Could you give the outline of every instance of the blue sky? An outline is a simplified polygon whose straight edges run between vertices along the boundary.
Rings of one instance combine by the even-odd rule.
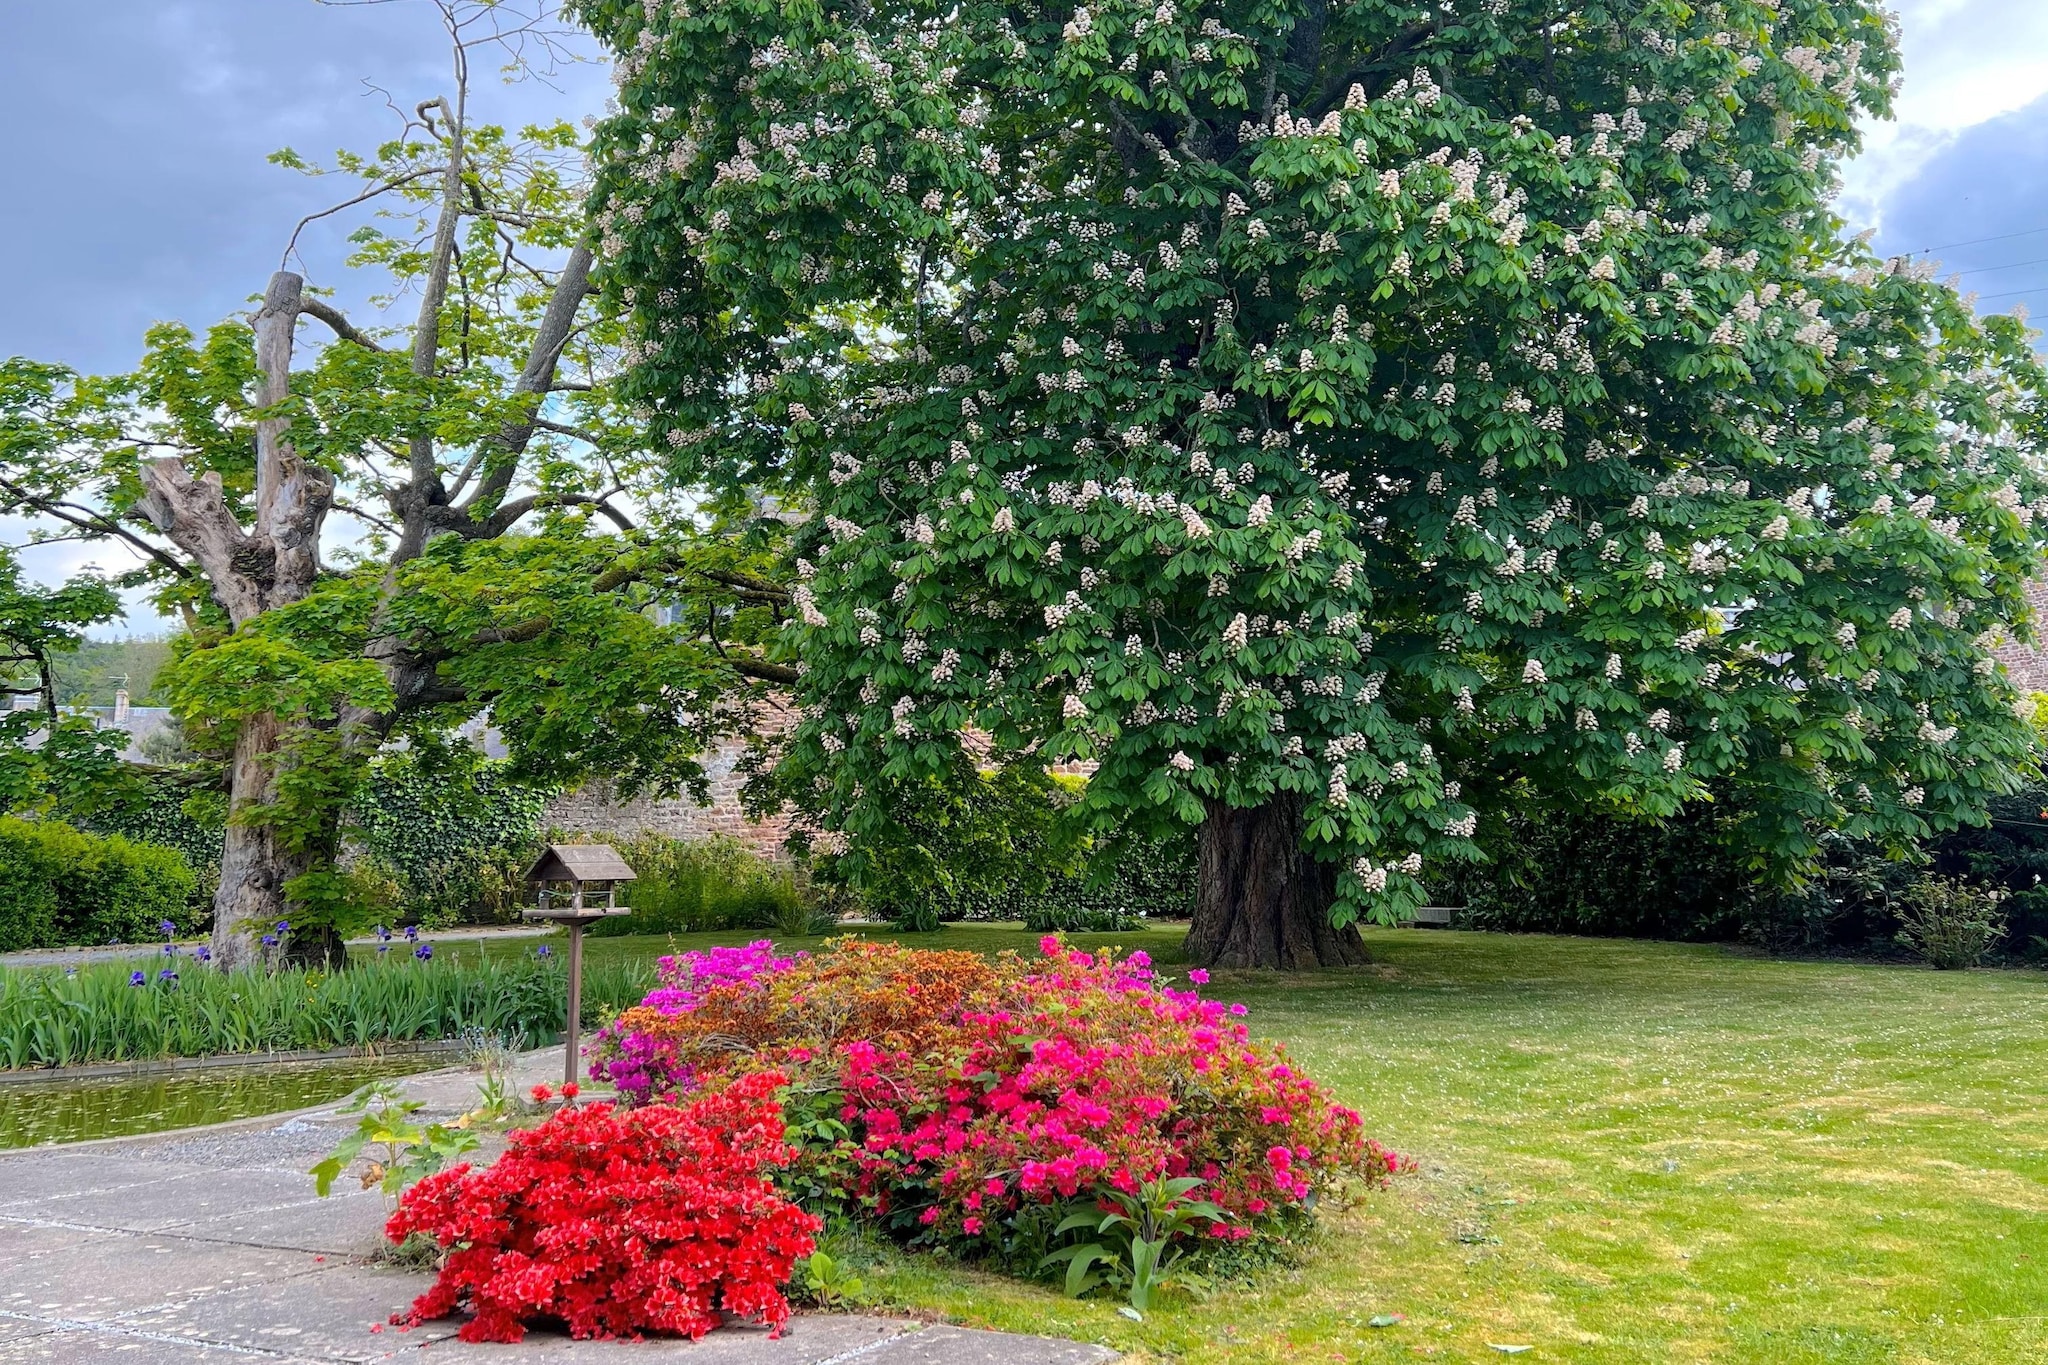
[[[312,157],[370,144],[394,126],[371,80],[410,106],[447,88],[447,63],[430,8],[416,1],[328,6],[310,0],[0,0],[0,128],[0,179],[12,192],[0,220],[0,259],[10,263],[5,307],[0,309],[0,354],[24,354],[105,373],[134,365],[144,327],[166,318],[205,327],[260,291],[296,219],[338,198],[336,185],[315,183],[265,164],[266,154],[287,144]],[[1840,208],[1855,227],[1874,227],[1883,252],[1932,252],[1993,310],[2025,302],[2037,316],[2048,312],[2048,0],[1900,0],[1907,74],[1896,121],[1869,129],[1867,153],[1848,168]],[[479,117],[512,124],[602,111],[610,83],[600,67],[568,68],[553,89],[531,82],[508,87],[486,73],[474,96]],[[316,281],[338,274],[334,232],[316,233],[305,251]],[[39,552],[31,562],[39,576],[62,577],[88,556],[70,547]]]

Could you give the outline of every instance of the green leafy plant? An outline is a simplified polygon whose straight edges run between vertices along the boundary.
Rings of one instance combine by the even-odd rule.
[[[846,1308],[861,1303],[865,1295],[865,1284],[863,1279],[823,1250],[817,1250],[802,1262],[803,1286],[813,1301],[821,1307],[832,1309]]]
[[[417,1123],[413,1117],[424,1107],[421,1101],[406,1098],[400,1083],[380,1080],[356,1090],[341,1112],[358,1118],[358,1126],[340,1141],[330,1155],[310,1169],[320,1197],[328,1196],[336,1180],[361,1158],[367,1160],[360,1174],[363,1189],[375,1186],[395,1203],[410,1185],[441,1170],[479,1145],[478,1137],[460,1124]]]
[[[2006,917],[2001,907],[2003,891],[1976,887],[1957,879],[1929,875],[1908,886],[1894,904],[1900,925],[1896,940],[1939,971],[1975,968],[2006,931]]]
[[[1114,1206],[1106,1211],[1098,1203],[1069,1214],[1054,1228],[1055,1237],[1078,1231],[1086,1240],[1056,1249],[1044,1258],[1041,1269],[1065,1262],[1065,1292],[1076,1298],[1107,1282],[1127,1287],[1130,1308],[1145,1313],[1183,1251],[1182,1239],[1198,1233],[1202,1226],[1223,1223],[1227,1216],[1215,1204],[1189,1197],[1204,1181],[1194,1177],[1150,1180],[1133,1191],[1103,1190],[1098,1199]]]
[[[188,927],[194,922],[192,898],[197,878],[178,852],[112,835],[92,835],[57,821],[0,818],[0,950],[125,942],[142,944],[159,938],[162,922]]]
[[[427,963],[397,950],[388,957],[327,974],[289,966],[272,971],[254,966],[225,971],[199,966],[183,952],[153,960],[138,984],[131,963],[0,972],[0,1069],[294,1050],[357,1049],[459,1037],[468,1028],[494,1033],[525,1049],[556,1041],[564,1026],[564,973],[559,957],[495,957],[446,951]],[[630,960],[587,962],[583,979],[586,1026],[642,998],[655,983],[653,964]]]

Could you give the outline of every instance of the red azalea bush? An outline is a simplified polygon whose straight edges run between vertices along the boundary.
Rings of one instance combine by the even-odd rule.
[[[628,1010],[608,1033],[633,1056],[660,1055],[673,1070],[650,1087],[655,1094],[720,1085],[765,1065],[791,1077],[787,1098],[802,1151],[788,1180],[807,1204],[882,1222],[925,1244],[941,1241],[1011,1259],[1042,1247],[1045,1210],[1182,1176],[1204,1182],[1194,1195],[1224,1212],[1208,1234],[1231,1241],[1277,1232],[1336,1186],[1382,1183],[1405,1162],[1364,1136],[1360,1117],[1296,1069],[1279,1047],[1254,1043],[1240,1020],[1245,1011],[1166,986],[1144,956],[1074,951],[1049,935],[1037,963],[847,939],[782,970],[705,991],[684,1011]]]
[[[474,1171],[466,1164],[427,1178],[408,1192],[386,1228],[394,1243],[421,1232],[448,1250],[437,1281],[401,1319],[412,1324],[447,1316],[466,1304],[475,1316],[459,1331],[463,1340],[518,1342],[534,1320],[559,1320],[575,1338],[671,1333],[698,1339],[728,1318],[761,1319],[779,1331],[791,1312],[783,1291],[795,1261],[810,1254],[822,1221],[780,1195],[766,1173],[792,1159],[777,1093],[787,1078],[764,1069],[679,1105],[622,1110],[603,1103],[560,1110],[535,1129],[512,1133],[508,1151],[493,1167]]]

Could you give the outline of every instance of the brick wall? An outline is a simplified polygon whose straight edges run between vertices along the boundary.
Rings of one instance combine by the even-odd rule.
[[[2009,643],[1993,651],[2003,664],[2014,685],[2023,691],[2048,691],[2048,653],[2036,647],[2018,643]],[[2036,580],[2026,587],[2026,597],[2033,611],[2038,630],[2048,631],[2048,580]]]

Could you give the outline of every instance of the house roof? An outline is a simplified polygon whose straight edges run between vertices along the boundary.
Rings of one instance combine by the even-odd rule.
[[[628,881],[636,879],[636,874],[614,848],[605,844],[554,844],[546,847],[526,875],[527,882],[556,881],[590,882],[595,881]]]

